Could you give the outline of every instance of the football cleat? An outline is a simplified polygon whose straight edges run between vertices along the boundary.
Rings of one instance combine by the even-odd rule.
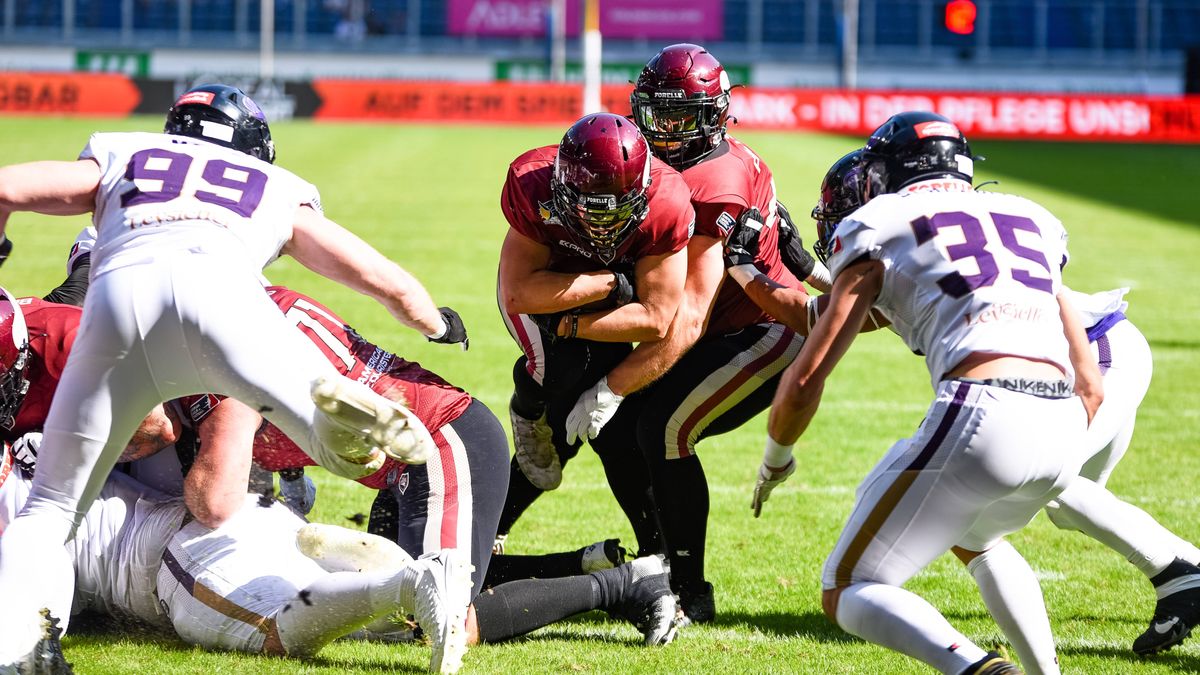
[[[626,571],[626,583],[619,602],[609,610],[611,614],[629,621],[643,634],[645,646],[666,645],[675,638],[678,627],[676,620],[677,604],[670,587],[668,570],[661,556],[647,556],[622,566]]]
[[[312,400],[331,422],[343,429],[366,438],[371,445],[395,460],[409,464],[424,464],[430,455],[439,452],[436,444],[425,426],[414,413],[402,404],[385,398],[359,383],[341,376],[319,377],[313,382],[311,392]],[[355,461],[355,456],[346,456],[347,461]]]
[[[400,601],[404,607],[410,608],[418,625],[430,641],[432,649],[429,671],[440,673],[456,673],[460,667],[467,648],[466,618],[472,587],[471,573],[474,567],[455,549],[444,550],[423,555],[411,563],[417,574],[410,587],[402,589]]]
[[[74,672],[70,663],[66,661],[61,644],[62,629],[57,618],[53,617],[48,609],[41,609],[40,613],[41,619],[41,636],[31,652],[18,663],[8,667],[0,666],[0,672],[21,675],[73,675]]]
[[[581,550],[581,569],[584,574],[605,569],[611,569],[626,563],[627,552],[620,544],[619,539],[611,539],[599,542],[590,545]]]
[[[1152,579],[1159,597],[1150,625],[1133,643],[1132,650],[1140,656],[1147,656],[1168,650],[1184,641],[1200,621],[1200,567],[1177,558],[1167,569]]]
[[[680,626],[685,627],[693,624],[710,623],[715,620],[715,601],[713,585],[707,581],[695,587],[683,587],[679,589]]]
[[[296,534],[297,548],[302,554],[316,562],[327,572],[365,572],[402,569],[412,561],[412,557],[395,543],[379,536],[332,525],[309,523],[298,530]]]
[[[1012,662],[1005,658],[997,652],[991,651],[981,659],[963,671],[963,675],[1022,675],[1023,672]]]
[[[547,422],[545,414],[535,420],[527,419],[514,411],[510,402],[510,416],[513,434],[514,452],[519,468],[533,486],[545,491],[557,489],[562,482],[562,468],[558,453],[552,441],[552,431]]]

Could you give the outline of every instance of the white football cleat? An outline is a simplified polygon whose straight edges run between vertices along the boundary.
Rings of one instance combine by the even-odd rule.
[[[409,464],[424,464],[431,454],[439,451],[428,430],[416,415],[403,404],[383,397],[360,383],[341,376],[323,377],[314,380],[311,390],[312,400],[327,419],[344,429],[368,439],[371,445],[395,460]]]
[[[411,608],[416,622],[430,641],[432,650],[430,672],[455,673],[460,668],[467,649],[466,617],[473,583],[471,577],[473,566],[457,549],[444,549],[438,552],[427,553],[411,563],[417,574],[413,587],[402,591],[401,604]]]
[[[297,548],[302,554],[316,562],[327,572],[364,572],[398,570],[411,563],[412,557],[393,541],[375,535],[332,525],[309,523],[298,530],[296,536]]]
[[[545,414],[533,421],[520,415],[513,410],[510,401],[510,416],[514,445],[514,453],[519,467],[531,484],[544,491],[556,489],[562,482],[562,469],[560,460],[552,439],[552,431],[547,422]]]

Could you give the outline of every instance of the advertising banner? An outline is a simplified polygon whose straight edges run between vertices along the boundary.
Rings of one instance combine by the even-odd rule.
[[[0,113],[7,114],[97,115],[108,116],[124,116],[136,109],[141,97],[138,89],[127,76],[120,74],[0,72]]]
[[[603,0],[600,5],[600,26],[603,36],[617,39],[720,40],[723,36],[723,0]],[[446,4],[448,34],[492,37],[539,37],[547,34],[549,0],[449,0]],[[580,33],[582,0],[566,0],[566,25],[567,36],[576,36]]]
[[[832,90],[745,88],[733,92],[732,115],[738,119],[737,129],[802,130],[865,135],[894,113],[917,109],[938,111],[956,122],[969,138],[1188,143],[1200,143],[1200,97],[1155,97],[1131,95],[1070,95],[927,92],[875,92]],[[475,84],[378,80],[317,80],[312,84],[321,102],[315,116],[326,119],[375,119],[569,124],[581,115],[581,90],[578,85],[539,83],[495,83]],[[603,86],[604,108],[628,115],[629,84]]]

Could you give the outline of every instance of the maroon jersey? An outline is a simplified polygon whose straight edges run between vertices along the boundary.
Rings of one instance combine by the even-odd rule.
[[[25,375],[30,384],[29,389],[16,415],[13,429],[4,429],[1,435],[10,442],[30,431],[40,431],[45,423],[52,399],[58,385],[79,326],[82,311],[79,307],[48,302],[35,298],[22,298],[18,301],[27,326],[31,351],[31,356]]]
[[[724,239],[738,218],[746,210],[754,206],[763,215],[768,226],[762,233],[755,266],[770,278],[784,285],[795,287],[800,284],[783,264],[779,253],[775,186],[771,172],[762,160],[745,145],[731,136],[726,136],[726,141],[707,157],[681,172],[689,188],[696,216],[696,234]],[[774,320],[757,306],[732,279],[724,278],[709,319],[706,335],[721,335],[758,323]]]
[[[407,361],[367,341],[329,309],[302,294],[283,287],[268,287],[267,292],[283,312],[323,353],[342,375],[368,385],[376,392],[392,400],[403,400],[432,433],[461,415],[472,401],[470,395],[414,362]],[[256,434],[253,454],[256,464],[271,471],[317,464],[275,426],[265,423]],[[211,394],[183,398],[183,405],[193,423],[198,423],[209,415],[221,399]],[[404,465],[390,458],[379,471],[358,481],[377,490],[387,487],[403,469]]]
[[[560,223],[550,212],[551,189],[550,184],[557,147],[552,145],[527,151],[512,162],[501,194],[501,208],[511,227],[521,234],[550,248],[551,254],[549,269],[565,272],[583,272],[628,267],[641,258],[677,252],[686,246],[695,220],[687,186],[677,172],[656,158],[651,161],[651,184],[648,190],[649,210],[646,218],[618,247],[612,260],[600,260],[590,248],[578,242],[579,236]]]

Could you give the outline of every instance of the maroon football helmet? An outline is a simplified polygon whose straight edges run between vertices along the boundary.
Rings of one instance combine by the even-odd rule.
[[[650,142],[653,152],[661,159],[678,169],[686,168],[709,154],[723,141],[728,118],[731,87],[728,76],[718,60],[701,46],[684,43],[666,47],[650,60],[640,73],[631,96],[631,107],[636,124]]]
[[[623,240],[632,233],[647,215],[650,178],[651,154],[646,141],[636,127],[626,118],[611,113],[596,113],[583,117],[569,128],[558,147],[551,180],[551,211],[568,230],[578,235],[582,243],[596,251],[603,258],[610,258]]]
[[[21,308],[14,297],[6,290],[0,287],[0,428],[11,429],[14,423],[16,415],[29,389],[29,381],[24,377],[28,366],[30,353],[28,332]]]

